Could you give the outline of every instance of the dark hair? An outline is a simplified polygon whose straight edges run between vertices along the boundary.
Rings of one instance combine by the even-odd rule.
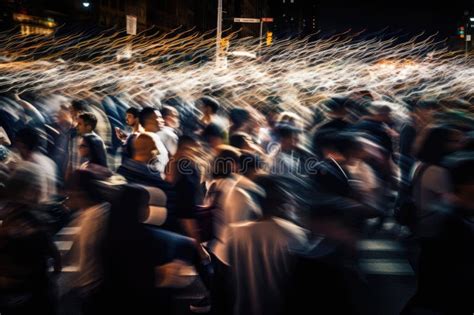
[[[140,109],[136,107],[131,107],[126,110],[127,115],[128,114],[129,114],[133,115],[135,118],[139,117],[140,111]]]
[[[232,127],[235,129],[238,128],[248,121],[250,117],[250,114],[248,110],[241,108],[234,108],[229,112],[229,117],[233,125]]]
[[[217,113],[220,107],[219,103],[213,98],[209,96],[204,96],[197,101],[199,101],[204,105],[202,106],[210,107],[213,113]]]
[[[280,123],[276,125],[274,130],[275,134],[278,138],[278,139],[287,138],[296,134],[298,134],[302,132],[302,130],[288,123]]]
[[[452,129],[445,126],[438,126],[430,129],[426,135],[419,148],[416,156],[419,160],[425,163],[439,165],[445,156],[450,153],[447,147],[447,145],[454,131]]]
[[[76,99],[71,101],[71,105],[74,110],[78,112],[86,112],[88,108],[88,105],[86,101],[84,100],[78,100]]]
[[[175,108],[171,106],[166,105],[162,107],[161,112],[162,116],[165,117],[171,116],[175,114],[176,113],[178,113],[179,116],[179,113],[176,108]]]
[[[237,134],[233,134],[229,139],[229,144],[234,147],[241,149],[242,149],[245,147],[247,135],[245,134],[239,133],[235,133]]]
[[[205,141],[209,141],[209,138],[212,137],[216,137],[224,139],[225,137],[225,133],[223,129],[219,125],[212,123],[210,124],[204,128],[202,135]]]
[[[335,113],[345,113],[347,109],[348,98],[347,98],[340,96],[337,96],[324,100],[321,104],[327,111]]]
[[[153,107],[145,107],[140,111],[139,115],[139,119],[140,125],[144,126],[146,122],[157,110]]]
[[[95,129],[97,125],[97,119],[95,115],[93,113],[89,112],[86,112],[82,113],[77,117],[83,120],[85,125],[88,125],[92,127],[92,130],[96,130]]]
[[[214,160],[213,163],[212,174],[214,178],[226,178],[230,176],[233,172],[232,165],[238,166],[240,161],[240,154],[236,150],[232,150],[224,149],[219,154]]]
[[[355,135],[350,133],[342,133],[334,136],[331,140],[332,143],[329,144],[329,147],[331,147],[335,150],[340,153],[345,157],[348,157],[355,152],[358,152],[362,150],[362,145],[357,139]]]
[[[83,140],[87,145],[89,149],[89,163],[96,164],[105,167],[107,167],[107,159],[105,155],[104,154],[103,143],[99,137],[94,134],[89,134],[82,137]]]
[[[30,151],[32,151],[37,150],[40,146],[41,142],[41,138],[39,132],[35,129],[30,127],[26,127],[18,131],[15,138],[16,142],[18,142],[24,144],[26,148]]]

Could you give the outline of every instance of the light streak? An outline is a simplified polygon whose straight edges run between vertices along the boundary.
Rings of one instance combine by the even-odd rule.
[[[431,37],[421,40],[419,36],[402,43],[395,38],[384,40],[374,38],[363,41],[347,34],[343,34],[310,42],[306,39],[281,40],[262,48],[257,58],[234,58],[228,62],[226,68],[217,68],[212,60],[215,53],[215,40],[210,32],[203,34],[192,31],[149,34],[150,30],[134,36],[126,36],[108,31],[95,37],[83,33],[60,37],[25,37],[6,32],[0,33],[0,82],[0,93],[14,90],[34,92],[41,96],[58,94],[71,98],[90,97],[99,100],[108,94],[121,93],[123,98],[131,100],[141,97],[152,103],[157,103],[167,96],[176,96],[189,103],[211,90],[219,93],[216,97],[225,106],[262,106],[271,97],[280,97],[284,109],[307,114],[307,107],[315,105],[322,99],[335,95],[347,95],[362,90],[369,90],[376,99],[390,100],[397,112],[403,113],[402,100],[406,97],[418,95],[424,97],[445,99],[462,98],[472,102],[474,94],[474,64],[472,56],[466,58],[460,53],[438,48],[440,44]],[[255,55],[258,45],[258,38],[237,38],[237,33],[228,35],[231,51],[244,51]],[[126,60],[118,60],[117,55],[126,51],[129,55]]]

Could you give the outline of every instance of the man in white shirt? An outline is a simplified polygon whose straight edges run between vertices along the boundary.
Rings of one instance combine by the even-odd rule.
[[[161,113],[164,121],[164,125],[158,133],[165,146],[168,151],[170,156],[174,156],[176,154],[178,143],[178,131],[180,126],[179,113],[174,107],[168,106],[163,106]]]
[[[164,122],[161,113],[157,110],[151,107],[144,107],[140,113],[139,117],[140,123],[146,132],[149,132],[155,142],[158,152],[155,161],[150,161],[150,163],[153,163],[153,167],[162,174],[165,174],[165,169],[167,165],[169,160],[169,156],[168,151],[165,146],[159,135],[160,130],[164,127]]]

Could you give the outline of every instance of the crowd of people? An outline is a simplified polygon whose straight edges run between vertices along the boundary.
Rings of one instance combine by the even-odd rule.
[[[52,110],[29,95],[0,95],[0,314],[55,314],[58,310],[57,276],[61,274],[61,256],[53,241],[55,234],[74,220],[81,226],[73,247],[78,268],[71,292],[79,299],[82,314],[129,313],[135,314],[174,313],[175,291],[169,283],[170,274],[183,265],[193,265],[206,290],[206,296],[190,305],[192,312],[222,314],[367,314],[369,301],[366,284],[357,264],[357,241],[377,233],[386,219],[395,218],[401,228],[393,232],[395,237],[410,239],[416,249],[411,260],[417,280],[417,291],[401,312],[411,315],[423,310],[444,314],[471,314],[474,310],[474,128],[471,102],[408,97],[402,104],[406,114],[401,120],[390,103],[374,99],[368,90],[356,94],[324,97],[314,108],[314,117],[305,117],[274,104],[268,106],[223,108],[217,98],[206,95],[199,98],[190,106],[171,98],[155,104],[150,100],[129,104],[118,97],[106,96],[100,104],[77,99],[64,102]]]

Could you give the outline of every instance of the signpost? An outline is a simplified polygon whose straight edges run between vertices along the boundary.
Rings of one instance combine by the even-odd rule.
[[[234,18],[234,22],[237,23],[261,23],[261,19],[253,18]]]

